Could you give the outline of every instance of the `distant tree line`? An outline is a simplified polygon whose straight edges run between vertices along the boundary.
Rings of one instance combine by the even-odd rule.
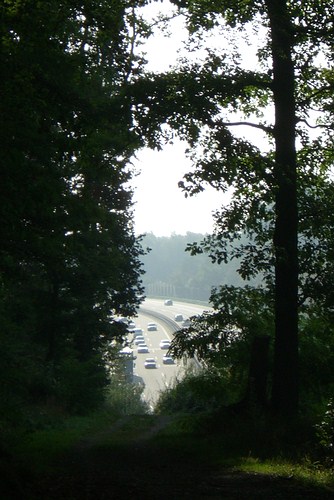
[[[193,256],[187,250],[187,246],[203,240],[206,235],[189,232],[185,235],[156,236],[152,233],[145,234],[142,241],[143,247],[149,249],[141,258],[145,272],[143,279],[143,285],[147,296],[169,297],[208,302],[211,294],[212,288],[227,285],[243,286],[244,282],[239,273],[237,272],[240,262],[236,260],[222,265],[212,263],[208,255],[204,253]]]

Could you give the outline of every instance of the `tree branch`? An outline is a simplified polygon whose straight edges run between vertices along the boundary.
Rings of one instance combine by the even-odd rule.
[[[127,83],[132,72],[133,66],[135,46],[136,36],[137,38],[136,19],[136,11],[134,6],[133,5],[131,9],[132,13],[132,17],[130,26],[132,30],[132,34],[130,38],[130,51],[127,63],[128,67],[124,78],[124,82]]]
[[[220,120],[212,123],[215,125],[220,125],[224,127],[239,126],[248,126],[254,128],[260,129],[266,133],[273,135],[274,132],[274,128],[272,127],[267,126],[246,121],[232,122],[224,122]]]
[[[332,127],[332,125],[328,125],[322,124],[313,125],[309,124],[307,120],[305,119],[301,119],[300,118],[299,123],[305,123],[307,127],[311,128],[312,129],[322,128],[327,129],[331,129]]]

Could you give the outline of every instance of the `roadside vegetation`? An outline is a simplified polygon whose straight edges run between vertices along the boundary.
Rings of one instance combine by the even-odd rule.
[[[278,481],[291,485],[291,498],[295,499],[296,490],[306,488],[310,498],[330,498],[334,493],[334,406],[331,397],[331,381],[325,377],[331,371],[332,351],[326,348],[333,338],[329,334],[321,337],[323,325],[319,324],[318,334],[314,323],[312,327],[313,335],[305,335],[301,363],[301,374],[311,374],[306,380],[302,379],[301,412],[287,423],[275,415],[269,407],[260,403],[249,382],[251,358],[248,337],[240,335],[228,346],[219,350],[220,356],[214,355],[203,348],[197,351],[206,358],[206,368],[195,370],[190,362],[186,375],[161,393],[153,413],[142,399],[142,387],[127,381],[121,360],[109,359],[113,368],[109,373],[109,382],[99,393],[99,399],[93,398],[90,391],[75,391],[76,382],[82,378],[74,370],[70,391],[71,399],[63,398],[61,405],[58,400],[49,400],[47,404],[27,406],[12,414],[13,419],[2,419],[0,472],[4,479],[2,483],[3,497],[10,499],[23,494],[28,499],[39,498],[33,495],[47,491],[50,498],[56,498],[60,491],[65,495],[75,486],[78,496],[72,493],[72,498],[82,498],[88,488],[103,498],[104,474],[108,475],[108,465],[115,470],[132,467],[134,456],[142,463],[142,470],[133,469],[138,476],[146,474],[144,465],[154,471],[158,482],[163,470],[155,467],[154,457],[168,468],[177,459],[178,470],[174,472],[187,477],[189,464],[193,466],[201,480],[208,481],[213,470],[219,477],[218,482],[221,486],[232,479],[226,477],[230,473],[237,483],[250,475],[260,481],[265,490],[272,488],[274,493]],[[88,462],[94,471],[93,485],[86,482]],[[122,458],[114,463],[103,459],[104,455]],[[253,320],[248,311],[243,311],[252,325]],[[194,329],[199,318],[193,318]],[[101,459],[105,467],[100,471]],[[119,488],[114,483],[110,479],[112,487]],[[243,486],[246,495],[250,492]],[[271,485],[263,486],[268,480]]]
[[[235,393],[229,393],[229,388],[221,377],[205,371],[199,374],[190,373],[161,394],[153,414],[149,414],[137,386],[116,380],[108,387],[106,400],[102,407],[85,415],[70,415],[55,408],[47,408],[37,416],[31,415],[31,427],[13,428],[2,441],[2,454],[0,469],[3,479],[1,487],[2,497],[8,499],[24,494],[26,499],[47,498],[42,496],[48,490],[48,498],[72,494],[68,498],[105,498],[105,476],[109,465],[110,487],[120,488],[113,474],[128,467],[128,485],[132,477],[131,465],[136,456],[142,467],[136,473],[145,477],[149,466],[154,483],[164,480],[165,473],[162,465],[156,469],[155,461],[161,461],[167,469],[177,462],[177,484],[190,474],[188,469],[192,463],[197,475],[194,481],[209,481],[213,472],[221,488],[234,478],[240,496],[231,496],[226,498],[247,498],[250,486],[242,482],[244,477],[258,482],[259,499],[263,488],[274,500],[280,489],[290,485],[285,498],[298,499],[299,491],[308,492],[307,498],[330,498],[334,493],[333,468],[333,407],[332,402],[318,414],[301,416],[290,423],[289,428],[254,404],[246,408],[232,403]],[[86,466],[95,471],[88,485]],[[123,485],[123,495],[116,498],[126,498],[127,486]],[[93,487],[91,494],[86,492]],[[135,477],[140,482],[143,478]]]

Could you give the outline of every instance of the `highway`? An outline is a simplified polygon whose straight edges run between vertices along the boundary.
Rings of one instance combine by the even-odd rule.
[[[136,357],[134,361],[134,380],[135,382],[144,384],[144,388],[143,397],[146,401],[152,410],[159,396],[160,392],[173,385],[176,379],[181,379],[185,372],[185,368],[182,361],[177,360],[174,364],[163,364],[163,357],[166,353],[166,349],[161,349],[159,345],[161,340],[166,339],[171,340],[174,332],[182,327],[181,321],[175,321],[176,315],[182,315],[183,319],[187,319],[191,315],[199,314],[211,308],[180,302],[173,302],[173,305],[164,305],[164,300],[160,299],[146,299],[139,309],[138,316],[133,319],[137,328],[142,328],[145,342],[149,349],[149,353],[138,353],[135,345],[133,344],[133,352]],[[145,361],[148,357],[156,359],[156,368],[147,369],[144,365]],[[154,322],[157,326],[157,331],[148,331],[147,326],[149,322]]]
[[[182,314],[185,319],[197,314],[201,314],[204,310],[212,310],[211,307],[183,302],[179,302],[173,301],[173,305],[168,306],[164,305],[164,299],[146,299],[143,303],[140,308],[140,310],[149,310],[153,314],[161,314],[173,320],[177,314]]]

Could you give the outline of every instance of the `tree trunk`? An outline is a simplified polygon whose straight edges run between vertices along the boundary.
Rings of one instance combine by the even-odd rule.
[[[270,22],[272,42],[273,76],[273,87],[275,111],[275,190],[276,195],[275,204],[275,213],[276,217],[274,238],[275,260],[275,335],[272,402],[274,411],[281,416],[290,417],[298,411],[298,243],[298,228],[295,129],[296,119],[294,89],[294,68],[292,57],[293,34],[285,0],[266,0]]]

